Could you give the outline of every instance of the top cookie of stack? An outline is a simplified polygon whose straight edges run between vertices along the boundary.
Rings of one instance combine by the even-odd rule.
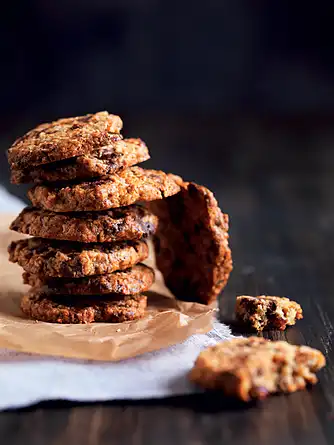
[[[25,282],[34,286],[28,297],[24,297],[21,304],[23,311],[33,318],[48,321],[64,322],[121,321],[136,318],[141,315],[146,304],[146,297],[137,294],[146,290],[153,281],[153,271],[145,266],[135,264],[147,258],[148,250],[144,238],[156,232],[158,219],[148,210],[138,205],[138,201],[152,201],[176,194],[180,189],[175,176],[159,171],[142,169],[133,165],[149,159],[149,150],[141,139],[123,139],[121,135],[122,122],[120,117],[104,112],[80,117],[60,119],[54,122],[40,125],[15,141],[8,153],[12,183],[33,182],[37,184],[27,193],[34,207],[25,208],[12,224],[10,229],[40,238],[13,242],[9,247],[10,260],[19,263],[25,270]],[[84,300],[76,295],[80,292],[86,295]]]

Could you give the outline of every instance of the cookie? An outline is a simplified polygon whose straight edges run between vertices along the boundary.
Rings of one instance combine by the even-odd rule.
[[[38,275],[54,277],[69,277],[78,278],[86,276],[107,274],[119,270],[124,270],[144,260],[148,257],[148,247],[145,241],[126,241],[117,243],[89,244],[85,244],[62,241],[53,241],[40,238],[31,238],[12,242],[8,248],[10,262],[18,263],[27,272]]]
[[[99,296],[82,299],[73,299],[67,295],[51,297],[33,289],[28,295],[24,295],[21,301],[21,308],[24,314],[32,319],[46,322],[68,324],[84,324],[96,322],[102,322],[117,323],[139,319],[144,316],[147,303],[147,297],[143,295],[129,295],[119,300],[119,296],[112,299],[104,299]]]
[[[284,297],[270,296],[260,296],[256,297],[248,296],[238,296],[237,298],[235,311],[237,320],[258,331],[266,329],[273,329],[284,330],[287,325],[294,325],[298,319],[303,318],[301,306],[296,302]]]
[[[126,139],[115,142],[113,145],[103,147],[90,154],[74,157],[60,161],[46,164],[23,170],[16,169],[12,169],[11,174],[11,182],[15,184],[32,182],[36,183],[73,180],[84,180],[96,177],[108,176],[118,171],[145,161],[150,158],[149,152],[145,143],[139,139]]]
[[[180,188],[176,183],[173,175],[168,175],[161,171],[149,170],[145,170],[139,167],[131,167],[111,176],[107,179],[93,182],[83,182],[76,184],[65,184],[61,187],[48,185],[38,185],[34,187],[28,192],[28,196],[34,206],[58,212],[87,211],[96,211],[125,206],[133,204],[140,201],[148,201],[160,199],[170,196],[178,192]]]
[[[29,169],[33,166],[44,164],[90,153],[101,147],[113,147],[116,141],[122,139],[119,134],[122,127],[122,119],[105,111],[94,114],[89,114],[85,116],[65,118],[49,123],[41,124],[16,140],[12,146],[8,151],[8,161],[12,169]]]
[[[101,212],[79,213],[70,213],[62,214],[34,208],[25,208],[11,224],[10,229],[15,231],[34,236],[59,240],[64,240],[88,243],[93,242],[109,242],[140,239],[147,237],[155,232],[157,227],[158,221],[157,217],[141,206],[135,205],[128,207],[118,208]]]
[[[70,278],[54,278],[29,274],[28,272],[24,272],[23,277],[24,283],[36,288],[38,287],[47,294],[56,295],[88,295],[111,294],[117,294],[128,295],[141,293],[147,291],[152,285],[154,281],[154,270],[143,264],[137,264],[131,268],[121,271],[117,271],[110,274],[98,275],[89,277],[72,279]]]
[[[283,341],[270,341],[263,338],[251,337],[249,338],[237,338],[220,343],[203,351],[199,355],[189,376],[191,381],[207,389],[221,389],[227,396],[233,396],[245,401],[253,399],[263,399],[271,393],[281,392],[286,393],[294,392],[305,388],[307,384],[314,384],[318,381],[315,373],[325,365],[325,358],[320,351],[306,346],[295,346]]]
[[[149,204],[149,209],[159,217],[158,229],[154,238],[157,266],[164,276],[165,284],[178,299],[198,302],[206,304],[212,303],[227,283],[232,267],[231,251],[228,242],[228,215],[222,213],[212,193],[205,187],[192,183],[182,183],[178,181],[182,191],[174,196],[162,201],[156,201]]]

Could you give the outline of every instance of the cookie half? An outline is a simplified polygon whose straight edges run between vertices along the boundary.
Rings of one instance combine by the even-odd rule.
[[[178,299],[198,302],[208,304],[214,301],[227,283],[232,267],[231,251],[228,242],[228,215],[222,213],[211,191],[204,187],[193,183],[183,183],[179,182],[182,190],[174,196],[162,201],[156,201],[149,204],[149,209],[159,217],[158,229],[154,237],[157,267],[162,272],[166,285]]]
[[[253,399],[263,399],[271,393],[283,392],[288,393],[303,389],[309,384],[314,384],[318,381],[315,373],[325,365],[325,358],[320,351],[306,346],[295,346],[283,341],[271,341],[257,337],[237,338],[223,342],[208,348],[200,353],[189,376],[191,381],[207,389],[221,389],[226,395],[233,396],[245,401]]]
[[[27,272],[41,276],[60,277],[69,277],[78,278],[86,276],[107,274],[119,270],[124,270],[144,260],[148,257],[148,247],[145,241],[126,241],[117,243],[89,244],[60,241],[53,241],[40,238],[31,238],[12,242],[8,248],[10,262],[18,263]]]
[[[32,319],[46,322],[68,324],[84,324],[96,322],[102,322],[117,323],[139,319],[145,314],[145,310],[147,306],[147,297],[143,295],[132,295],[126,296],[121,299],[117,297],[109,299],[104,299],[99,296],[84,299],[72,298],[68,296],[50,296],[38,291],[33,290],[27,295],[23,296],[21,303],[21,308],[24,314]]]
[[[10,229],[22,233],[34,236],[51,239],[74,241],[87,243],[94,242],[113,242],[117,241],[141,239],[149,236],[157,230],[158,218],[146,209],[137,205],[133,205],[128,207],[118,208],[101,212],[77,213],[68,213],[62,214],[40,209],[27,207],[18,216],[10,225]]]
[[[176,194],[180,189],[175,180],[174,175],[169,175],[161,171],[151,170],[145,170],[139,167],[131,167],[111,176],[107,179],[93,182],[83,182],[76,184],[70,184],[62,186],[40,185],[35,186],[28,192],[28,196],[34,206],[57,212],[96,211],[125,206],[133,204],[140,201],[150,201],[164,198]]]
[[[140,139],[126,139],[117,141],[113,144],[99,149],[92,153],[42,165],[23,170],[14,168],[11,172],[11,182],[15,184],[24,183],[35,183],[61,181],[76,180],[83,180],[111,175],[118,171],[148,160],[150,157],[148,149],[145,143]]]
[[[24,283],[36,288],[39,287],[44,292],[49,295],[88,295],[111,294],[117,294],[128,295],[141,293],[147,291],[153,284],[155,275],[153,269],[143,264],[137,264],[131,268],[121,271],[117,271],[110,274],[98,275],[89,277],[72,279],[73,278],[54,278],[35,275],[24,272],[23,277]]]
[[[38,126],[16,140],[12,146],[8,151],[8,161],[12,169],[29,169],[33,166],[44,164],[90,153],[101,147],[113,147],[115,142],[122,138],[119,134],[122,127],[122,121],[119,116],[113,115],[105,111],[84,116],[66,118],[60,119],[50,123],[45,123]]]
[[[238,296],[236,302],[236,307],[235,309],[236,317],[239,321],[256,330],[261,331],[265,329],[273,329],[284,330],[289,325],[294,325],[298,319],[303,319],[303,314],[301,306],[296,302],[285,297],[269,296],[259,296],[255,297],[251,296]]]

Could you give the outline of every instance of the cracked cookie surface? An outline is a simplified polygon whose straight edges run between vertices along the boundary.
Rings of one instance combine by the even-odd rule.
[[[26,169],[34,166],[87,154],[101,147],[113,146],[115,142],[122,138],[119,134],[122,127],[122,121],[119,116],[113,115],[103,110],[103,112],[82,116],[59,119],[53,122],[41,124],[16,140],[8,151],[8,161],[11,167],[15,169]]]
[[[84,182],[71,184],[60,186],[42,185],[38,185],[34,187],[28,192],[28,196],[34,206],[57,212],[94,211],[104,210],[117,207],[127,206],[142,201],[149,201],[161,199],[175,194],[181,189],[175,180],[175,176],[161,171],[151,170],[145,170],[139,167],[130,167],[103,180],[99,180],[94,182]]]
[[[107,274],[119,270],[124,270],[144,260],[148,257],[148,247],[146,242],[142,241],[127,241],[116,243],[107,243],[99,244],[91,243],[87,244],[62,241],[55,241],[38,238],[31,238],[12,242],[8,248],[10,262],[17,263],[27,272],[41,276],[60,277],[69,277],[78,278],[86,276]]]
[[[80,156],[70,158],[60,161],[50,163],[23,170],[13,168],[11,172],[11,182],[16,184],[23,183],[36,183],[75,180],[88,180],[86,179],[108,176],[118,171],[132,166],[148,160],[150,157],[148,149],[145,143],[140,139],[130,139],[120,140],[108,146],[102,147],[94,152]]]
[[[283,341],[271,341],[257,337],[237,338],[223,342],[208,348],[200,353],[189,375],[190,380],[204,388],[211,389],[222,389],[225,395],[237,397],[245,401],[253,399],[263,399],[271,393],[283,392],[288,393],[303,389],[309,384],[314,384],[318,381],[315,373],[325,365],[325,358],[320,351],[306,346],[295,346]]]
[[[145,238],[155,233],[159,219],[142,206],[133,205],[128,207],[117,208],[105,211],[97,212],[75,213],[57,213],[46,210],[28,207],[24,209],[10,225],[10,229],[22,233],[43,238],[73,241],[88,243],[93,242],[112,242]]]

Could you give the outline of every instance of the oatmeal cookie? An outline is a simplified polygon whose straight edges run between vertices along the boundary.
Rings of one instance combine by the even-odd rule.
[[[222,213],[214,196],[207,188],[193,183],[182,183],[178,180],[181,190],[178,194],[165,200],[152,202],[148,205],[151,211],[157,215],[159,219],[158,228],[154,240],[157,267],[162,272],[166,285],[177,298],[183,300],[195,301],[206,304],[212,303],[227,283],[232,267],[231,251],[228,244],[228,215]]]
[[[117,271],[110,274],[92,276],[83,278],[55,278],[30,274],[27,272],[23,272],[23,279],[24,283],[36,288],[40,288],[44,293],[54,295],[88,295],[111,294],[117,294],[128,295],[141,293],[147,291],[152,285],[154,281],[154,270],[143,264],[137,264],[131,268],[121,271]]]
[[[299,304],[285,297],[269,296],[260,296],[256,297],[248,296],[238,296],[237,298],[235,311],[237,319],[243,323],[258,331],[261,331],[265,329],[275,329],[284,330],[287,325],[294,325],[298,319],[303,318],[302,309]]]
[[[83,182],[76,184],[71,184],[60,186],[42,185],[38,185],[34,187],[28,192],[28,196],[34,206],[43,208],[57,212],[88,211],[95,211],[108,209],[118,207],[127,206],[140,201],[148,201],[160,199],[170,196],[178,192],[180,188],[175,181],[174,175],[169,175],[161,171],[151,170],[145,170],[139,167],[130,167],[103,180],[99,180],[94,182]]]
[[[16,140],[12,146],[8,151],[8,161],[11,167],[15,169],[29,169],[34,166],[65,159],[90,153],[101,147],[113,147],[116,141],[122,139],[119,134],[122,127],[122,119],[105,111],[78,117],[63,118],[50,123],[41,124]]]
[[[295,346],[283,341],[270,341],[263,338],[252,337],[248,338],[236,338],[208,348],[200,353],[189,376],[191,381],[207,389],[221,389],[227,396],[234,396],[246,401],[253,399],[263,399],[271,393],[281,392],[286,393],[294,392],[305,388],[307,384],[314,384],[318,381],[315,373],[325,365],[325,358],[320,351],[306,346]]]
[[[140,139],[127,139],[115,142],[113,145],[103,147],[90,154],[74,157],[60,161],[50,163],[23,170],[17,169],[12,169],[11,174],[11,182],[15,184],[32,182],[36,183],[75,180],[84,180],[96,177],[101,177],[108,176],[118,171],[148,160],[150,157],[148,149],[145,143]]]
[[[121,299],[117,295],[109,299],[104,299],[99,296],[91,297],[84,299],[74,299],[66,295],[50,297],[42,292],[37,291],[33,289],[28,295],[23,296],[21,303],[21,308],[24,314],[32,319],[46,322],[68,324],[84,324],[96,322],[102,322],[117,323],[139,319],[144,315],[147,304],[147,297],[143,295],[132,295],[126,296]]]
[[[149,236],[155,232],[157,227],[158,221],[157,217],[141,206],[133,205],[132,206],[112,209],[107,211],[82,213],[68,213],[62,214],[40,209],[27,207],[18,216],[10,225],[10,229],[22,233],[34,236],[59,240],[64,240],[88,243],[93,242],[113,242],[117,241],[141,239]]]
[[[144,260],[148,257],[148,247],[145,241],[126,241],[117,243],[89,244],[85,244],[63,241],[55,241],[38,238],[31,238],[12,242],[8,248],[10,262],[18,263],[27,272],[38,275],[54,277],[69,277],[78,278],[86,276],[107,274],[119,270],[124,270]]]

